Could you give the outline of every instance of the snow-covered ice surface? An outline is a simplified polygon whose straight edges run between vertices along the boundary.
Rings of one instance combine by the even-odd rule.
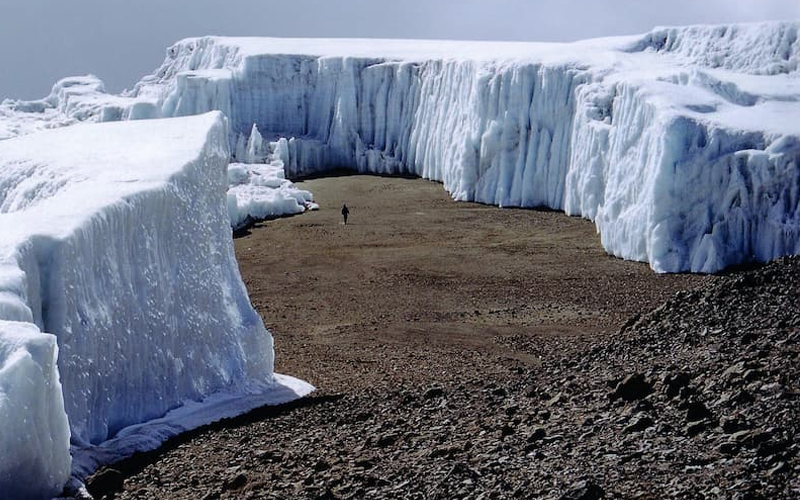
[[[800,158],[800,97],[798,21],[722,26],[660,28],[641,36],[600,39],[564,44],[372,40],[323,40],[208,37],[182,40],[169,49],[163,65],[122,97],[104,94],[93,78],[61,81],[45,101],[8,101],[0,107],[0,136],[75,122],[179,116],[221,109],[231,120],[229,141],[238,158],[250,142],[253,126],[280,145],[283,165],[289,177],[344,167],[364,172],[413,174],[441,181],[454,198],[507,206],[545,206],[594,219],[606,251],[624,258],[649,262],[655,271],[715,271],[732,264],[800,252],[799,168]]]
[[[55,84],[49,96],[41,100],[31,101],[16,101],[6,100],[0,107],[0,140],[53,128],[58,128],[86,121],[117,121],[123,118],[149,118],[152,114],[152,106],[144,105],[138,100],[105,94],[103,82],[93,76],[64,78]],[[276,168],[236,166],[232,174],[229,195],[229,205],[232,227],[239,228],[254,220],[301,213],[308,209],[316,208],[311,193],[296,189],[291,181],[285,180],[278,142],[271,143],[276,153],[270,152],[270,143],[262,139],[256,129],[244,146],[253,151],[263,152],[263,156],[250,155],[241,159],[248,163],[266,163]],[[148,112],[137,112],[137,109],[148,109]]]
[[[187,118],[78,125],[0,141],[0,430],[0,491],[14,498],[44,498],[58,494],[71,471],[78,480],[100,463],[155,446],[179,432],[268,403],[286,402],[314,390],[307,383],[274,374],[272,338],[251,306],[234,257],[226,196],[229,149],[226,117],[216,112]],[[74,457],[70,468],[70,442]]]
[[[6,99],[0,105],[0,140],[30,133],[41,130],[66,126],[82,121],[116,121],[122,118],[122,109],[136,106],[133,100],[105,93],[104,83],[93,75],[80,77],[70,77],[64,78],[56,83],[48,96],[41,100],[25,101]],[[126,116],[133,116],[129,111]]]

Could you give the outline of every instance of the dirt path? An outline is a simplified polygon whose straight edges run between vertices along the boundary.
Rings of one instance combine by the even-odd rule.
[[[422,383],[440,378],[441,357],[461,357],[464,366],[446,362],[451,370],[482,374],[508,370],[503,359],[529,364],[537,360],[522,348],[542,336],[563,335],[592,337],[614,331],[633,315],[652,308],[676,292],[709,279],[692,275],[655,275],[646,264],[622,261],[603,252],[593,222],[550,211],[507,209],[452,201],[440,184],[418,179],[345,176],[305,181],[298,185],[313,192],[321,210],[300,216],[264,222],[236,241],[237,258],[252,300],[276,338],[277,371],[298,376],[316,385],[322,393],[338,393],[369,385],[407,380]],[[351,212],[348,226],[341,225],[340,206],[346,202]]]

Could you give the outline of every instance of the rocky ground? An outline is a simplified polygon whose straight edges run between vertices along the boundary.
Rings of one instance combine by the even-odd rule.
[[[443,201],[443,218],[406,228],[396,240],[390,235],[392,222],[377,215],[391,210],[374,201],[374,222],[342,231],[334,225],[336,210],[270,223],[237,241],[237,254],[254,301],[275,333],[280,371],[304,377],[319,386],[318,394],[285,407],[264,409],[181,436],[162,449],[101,470],[87,483],[95,498],[223,499],[228,498],[504,498],[589,499],[606,498],[800,498],[800,465],[797,434],[800,405],[800,259],[793,258],[717,277],[655,276],[645,267],[603,256],[589,224],[552,213],[499,210]],[[338,203],[334,196],[346,191],[353,218],[370,210],[352,190],[361,181],[345,178],[312,188],[324,206]],[[385,198],[412,196],[403,179],[365,180],[389,193]],[[455,223],[464,217],[474,237],[459,241]],[[323,247],[307,248],[320,231],[331,231]],[[312,231],[297,237],[299,224]],[[542,248],[550,231],[553,247]],[[436,243],[428,232],[445,234]],[[292,265],[276,268],[289,255]],[[530,240],[518,241],[523,228]]]

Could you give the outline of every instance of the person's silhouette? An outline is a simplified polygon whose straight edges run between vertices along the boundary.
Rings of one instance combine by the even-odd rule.
[[[345,203],[343,205],[341,211],[342,216],[343,216],[344,223],[346,226],[349,213],[349,210]]]

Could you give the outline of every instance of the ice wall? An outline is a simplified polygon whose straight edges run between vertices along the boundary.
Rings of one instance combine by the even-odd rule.
[[[563,185],[569,150],[570,120],[564,118],[572,113],[575,85],[586,77],[578,70],[563,66],[547,67],[540,64],[512,64],[492,72],[474,61],[386,62],[354,58],[325,58],[299,65],[300,74],[291,71],[294,58],[265,56],[249,59],[248,69],[254,76],[232,102],[241,128],[255,121],[261,130],[277,131],[280,135],[301,138],[288,148],[287,174],[297,176],[341,165],[372,173],[409,173],[441,181],[455,198],[509,206],[549,206],[562,209]],[[297,79],[306,83],[296,86]]]
[[[42,497],[44,491],[54,494],[53,485],[62,485],[69,468],[69,439],[76,451],[102,444],[130,426],[154,420],[190,402],[201,402],[225,395],[228,405],[244,412],[248,408],[234,397],[260,396],[275,389],[272,338],[250,303],[234,257],[225,193],[229,155],[226,119],[219,112],[188,118],[75,126],[0,142],[0,426],[0,442],[13,441],[0,457],[0,491],[21,487],[21,496]],[[103,449],[106,459],[153,447],[175,433],[209,421],[186,415],[155,428],[126,433],[123,450]],[[21,482],[13,473],[27,466],[52,480],[45,485]],[[283,402],[311,389],[299,382],[296,392],[282,391],[272,402]],[[85,473],[90,457],[77,465]],[[7,429],[16,429],[18,437],[8,437]],[[54,367],[58,342],[58,371]]]
[[[159,72],[167,102],[198,102],[194,93],[187,101],[184,83],[171,77],[187,68],[192,78],[202,78],[202,71],[212,70],[214,85],[219,86],[218,72],[230,68],[228,101],[199,100],[198,112],[210,107],[227,108],[235,137],[247,138],[253,124],[275,138],[287,137],[285,167],[291,177],[337,167],[349,167],[372,173],[409,173],[441,181],[454,198],[508,206],[545,206],[595,220],[605,249],[624,258],[646,261],[657,271],[716,271],[732,264],[800,252],[800,210],[798,204],[800,89],[796,81],[800,50],[795,23],[657,29],[639,38],[603,40],[568,45],[436,46],[379,42],[368,49],[344,42],[324,45],[301,41],[202,38],[176,43]]]
[[[190,115],[218,108],[230,118],[230,146],[251,159],[254,125],[271,145],[281,143],[282,162],[289,177],[344,167],[371,173],[409,173],[441,181],[455,199],[509,206],[545,206],[595,220],[605,250],[624,258],[646,261],[658,272],[691,271],[713,272],[733,263],[767,259],[800,251],[799,213],[794,181],[800,160],[800,103],[798,22],[785,22],[713,27],[661,28],[642,36],[553,44],[370,40],[241,39],[209,37],[183,40],[170,48],[162,66],[124,97],[132,103],[119,117]]]
[[[575,122],[571,166],[567,176],[566,213],[590,217],[596,222],[604,247],[615,255],[628,259],[648,261],[658,271],[714,272],[731,265],[755,260],[766,261],[780,255],[800,253],[800,141],[797,134],[733,128],[704,120],[702,114],[661,106],[656,102],[664,90],[621,84],[614,87],[612,97],[603,86],[587,86],[581,91],[592,96],[584,100]],[[761,119],[779,122],[781,118],[768,111]],[[797,107],[787,103],[787,113],[800,112]],[[613,126],[609,112],[612,102],[615,109]]]
[[[58,350],[54,335],[42,334],[33,323],[0,320],[0,430],[0,497],[23,500],[55,497],[60,492],[70,474],[69,431],[56,364]]]

